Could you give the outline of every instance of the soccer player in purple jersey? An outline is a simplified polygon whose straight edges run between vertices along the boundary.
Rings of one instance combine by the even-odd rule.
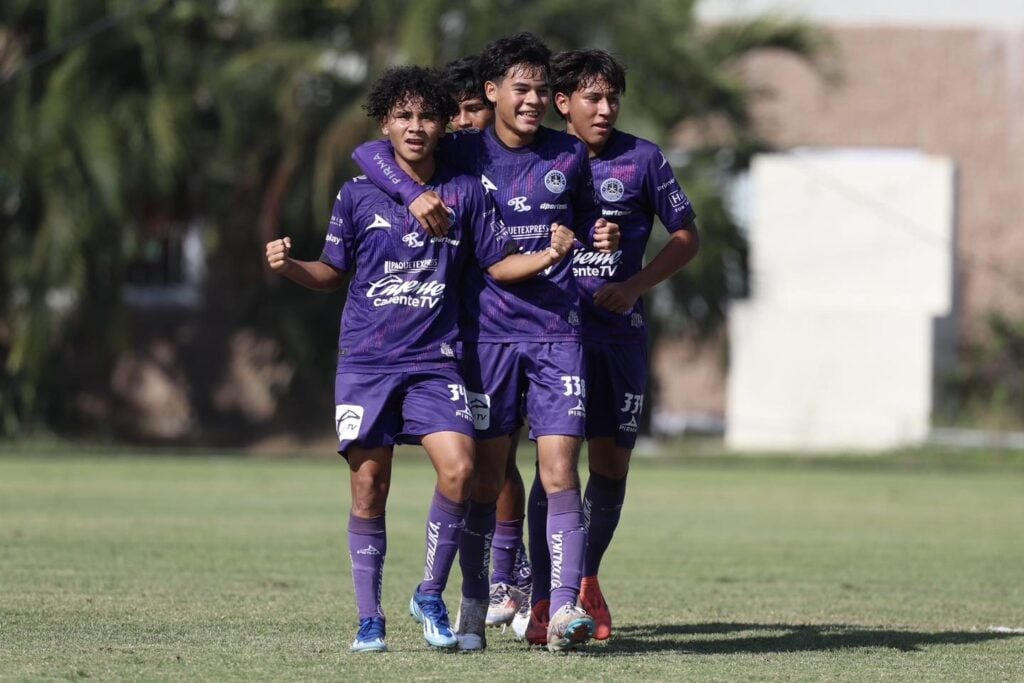
[[[395,443],[422,443],[438,475],[427,520],[424,575],[410,602],[410,612],[423,626],[424,638],[431,647],[452,648],[458,644],[441,597],[458,548],[474,466],[474,420],[455,356],[459,308],[459,281],[472,262],[500,282],[522,281],[559,263],[572,245],[572,233],[563,226],[552,226],[547,248],[525,256],[496,220],[493,204],[475,180],[435,161],[435,150],[456,107],[437,73],[416,67],[390,69],[373,84],[365,108],[379,122],[395,151],[396,164],[412,179],[435,191],[449,207],[451,227],[442,238],[424,235],[406,210],[364,179],[352,179],[338,193],[320,261],[301,261],[290,258],[290,237],[272,241],[266,247],[269,267],[309,289],[329,291],[339,288],[353,269],[342,319],[335,390],[339,452],[348,460],[352,495],[348,540],[360,625],[351,651],[386,651],[384,614],[381,608],[382,569],[386,550],[385,512]]]
[[[477,68],[479,58],[475,55],[461,58],[445,65],[443,73],[458,106],[458,112],[451,118],[451,127],[455,130],[465,130],[470,129],[483,130],[492,124],[494,119],[494,110],[484,96],[483,85],[479,78]]]
[[[496,507],[496,527],[492,543],[492,571],[490,581],[490,594],[486,622],[486,626],[502,626],[511,623],[516,634],[522,639],[529,618],[532,581],[531,567],[523,540],[523,527],[525,516],[525,487],[515,459],[519,436],[518,431],[511,435],[504,482]],[[456,130],[476,129],[483,130],[494,123],[494,111],[491,104],[485,97],[477,66],[479,61],[479,56],[467,56],[454,61],[445,66],[444,73],[459,106],[459,112],[452,118],[451,125]]]
[[[495,503],[503,483],[509,438],[522,424],[521,406],[524,402],[537,443],[540,477],[548,498],[545,537],[551,557],[550,606],[545,640],[551,651],[563,650],[590,639],[595,623],[577,604],[585,541],[577,464],[586,413],[578,297],[570,265],[564,262],[531,279],[507,286],[472,268],[466,285],[480,296],[467,295],[460,327],[465,347],[464,366],[478,435],[478,480],[472,495],[459,550],[464,579],[462,611],[485,612],[488,600],[487,561],[495,523]],[[538,239],[553,221],[573,226],[577,236],[597,249],[615,251],[618,239],[618,226],[601,218],[594,200],[586,149],[578,140],[540,125],[551,99],[547,81],[550,50],[531,33],[494,41],[481,53],[479,68],[487,99],[495,105],[495,125],[481,133],[467,131],[450,136],[439,148],[439,157],[476,174],[495,200],[509,235],[527,254],[539,248]],[[396,169],[387,143],[367,143],[353,155],[370,180],[410,208],[432,234],[443,233],[448,219],[443,199],[415,185]]]
[[[641,296],[687,264],[700,249],[694,210],[676,180],[666,157],[654,143],[614,129],[626,85],[624,67],[603,50],[576,50],[559,53],[552,60],[552,82],[556,107],[566,122],[567,130],[586,144],[603,215],[620,224],[621,238],[618,251],[602,254],[584,245],[576,249],[572,264],[581,299],[588,391],[586,432],[589,458],[589,478],[584,495],[584,512],[588,534],[580,599],[583,608],[596,619],[595,639],[604,640],[612,634],[611,616],[598,582],[598,570],[620,518],[630,457],[636,440],[638,419],[643,407],[648,371],[646,320]],[[645,267],[642,260],[656,215],[671,235],[667,243]],[[530,501],[543,498],[543,490],[535,482]]]

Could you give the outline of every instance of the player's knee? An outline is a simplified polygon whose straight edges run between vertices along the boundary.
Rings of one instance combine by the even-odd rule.
[[[627,457],[601,461],[599,462],[591,460],[589,466],[590,471],[594,472],[606,478],[613,480],[620,480],[624,478],[628,475],[629,467],[629,458],[627,454]]]
[[[352,477],[352,507],[357,516],[369,517],[383,514],[389,489],[389,482],[382,477],[364,475]]]
[[[542,482],[545,492],[550,495],[551,494],[580,487],[579,478],[575,467],[571,467],[560,464],[559,465],[545,468],[542,472]]]
[[[492,502],[497,500],[500,494],[502,486],[494,476],[487,478],[482,478],[477,483],[474,490],[474,498],[481,502]]]
[[[447,464],[439,474],[439,481],[443,483],[445,488],[452,490],[458,490],[466,494],[461,499],[467,497],[473,481],[474,475],[473,461],[469,458],[461,458]]]
[[[385,498],[376,498],[372,497],[358,498],[354,496],[352,500],[351,509],[352,513],[357,517],[364,518],[370,518],[379,516],[385,514]]]

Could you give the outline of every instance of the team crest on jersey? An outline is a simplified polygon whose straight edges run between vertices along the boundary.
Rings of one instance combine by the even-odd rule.
[[[614,202],[621,200],[624,194],[624,186],[621,181],[613,177],[610,177],[603,181],[600,187],[600,195],[605,201]]]
[[[577,311],[573,310],[568,313],[567,320],[568,324],[575,326],[580,326],[580,320]]]
[[[566,176],[560,171],[556,169],[551,169],[544,177],[544,183],[546,188],[551,192],[555,194],[559,194],[565,191],[567,184]]]
[[[440,346],[440,351],[443,356],[450,358],[454,358],[455,354],[453,349],[450,344],[446,342],[442,342]]]
[[[352,440],[358,437],[364,413],[364,409],[362,406],[349,404],[338,404],[336,408],[335,420],[338,437],[340,441]]]
[[[422,237],[415,231],[410,232],[403,236],[402,240],[409,248],[418,248],[424,246],[425,243]]]
[[[630,323],[633,328],[642,328],[644,323],[643,317],[639,312],[634,312],[631,316]]]

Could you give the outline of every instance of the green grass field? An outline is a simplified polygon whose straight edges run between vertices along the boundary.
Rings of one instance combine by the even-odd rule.
[[[468,680],[1024,680],[1024,464],[1015,456],[1006,459],[950,454],[811,460],[676,455],[635,461],[619,535],[604,562],[601,580],[616,619],[614,639],[563,658],[527,648],[508,635],[492,632],[487,653],[477,656],[429,652],[405,608],[423,561],[423,517],[432,487],[432,469],[414,450],[398,458],[389,508],[389,548],[384,591],[391,652],[385,655],[349,655],[355,620],[345,538],[348,495],[346,468],[337,460],[262,460],[222,456],[65,456],[7,449],[0,454],[0,679]],[[455,611],[459,581],[457,568],[446,596]]]

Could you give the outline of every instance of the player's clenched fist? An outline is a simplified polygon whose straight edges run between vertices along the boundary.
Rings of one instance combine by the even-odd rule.
[[[619,227],[617,224],[609,222],[603,218],[599,218],[595,223],[593,243],[593,248],[599,251],[608,253],[616,251],[618,249],[620,234]]]
[[[442,237],[446,235],[450,226],[450,216],[449,209],[438,194],[431,190],[424,192],[409,205],[409,210],[420,223],[426,232],[434,237]]]
[[[276,272],[282,271],[286,266],[288,261],[291,245],[290,237],[286,237],[266,243],[266,256],[269,267]]]
[[[548,252],[551,257],[557,262],[561,261],[572,249],[574,241],[574,233],[567,227],[558,223],[551,224],[551,243]]]

